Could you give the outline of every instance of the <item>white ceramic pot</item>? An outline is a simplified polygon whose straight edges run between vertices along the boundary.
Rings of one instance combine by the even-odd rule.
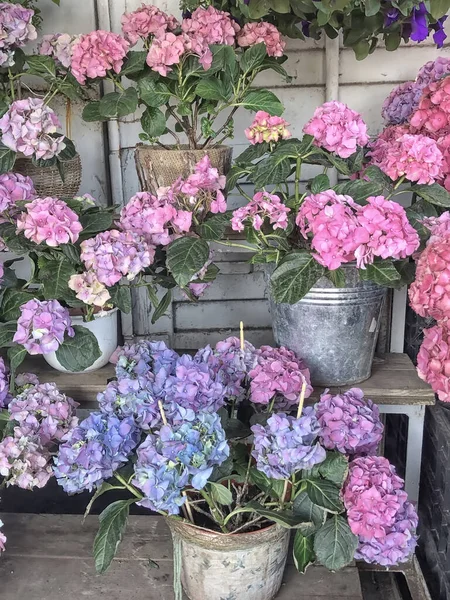
[[[93,333],[97,339],[101,353],[101,355],[91,366],[80,373],[92,372],[101,368],[107,364],[111,356],[117,347],[118,343],[118,309],[114,308],[112,311],[97,313],[93,321],[88,322],[84,322],[82,316],[75,316],[71,317],[72,325],[75,325],[84,327]],[[51,353],[43,356],[47,363],[55,369],[62,372],[70,372],[59,363],[55,353]],[[83,352],[82,347],[79,352]]]

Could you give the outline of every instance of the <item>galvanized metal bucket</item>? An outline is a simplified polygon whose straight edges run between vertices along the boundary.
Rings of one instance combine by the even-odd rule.
[[[313,384],[325,386],[344,386],[359,383],[370,377],[374,354],[379,330],[381,310],[386,293],[386,289],[371,282],[361,281],[356,266],[345,266],[346,286],[338,289],[326,278],[321,278],[305,297],[299,302],[293,305],[275,303],[272,298],[268,284],[268,292],[274,336],[277,344],[289,348],[305,361],[310,370]],[[269,280],[270,276],[269,269],[266,273]]]
[[[179,549],[181,557],[181,578],[184,590],[190,600],[272,600],[280,589],[284,572],[289,544],[290,530],[275,524],[263,530],[247,533],[227,535],[206,530],[181,521],[168,518],[167,521],[171,530],[175,549]]]

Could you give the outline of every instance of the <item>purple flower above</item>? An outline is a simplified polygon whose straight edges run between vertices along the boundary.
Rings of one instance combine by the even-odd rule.
[[[410,116],[417,108],[422,92],[422,88],[417,83],[408,81],[399,85],[391,91],[390,95],[386,99],[383,104],[382,111],[382,116],[385,120],[386,124],[391,125],[396,125],[406,123]]]
[[[427,38],[429,34],[428,27],[428,12],[424,2],[421,2],[418,7],[414,7],[412,12],[411,19],[411,32],[410,39],[417,42],[421,42]]]
[[[9,391],[9,370],[7,366],[4,361],[4,359],[0,357],[0,409],[7,407],[12,397]]]
[[[447,36],[444,29],[444,24],[448,17],[448,15],[444,15],[443,17],[437,20],[435,24],[430,25],[431,29],[434,30],[433,39],[436,44],[438,49],[442,48]]]
[[[326,391],[322,394],[319,402],[316,406],[317,417],[320,427],[319,437],[323,445],[330,450],[337,450],[342,453],[351,455],[372,454],[376,452],[378,445],[382,438],[384,428],[379,416],[379,407],[370,400],[364,400],[364,395],[361,389],[353,388],[344,393],[333,396]]]
[[[105,415],[101,413],[91,413],[91,415],[68,433],[63,439],[63,444],[59,447],[59,451],[54,460],[54,472],[58,482],[66,493],[73,494],[87,490],[91,491],[101,485],[104,480],[110,478],[115,470],[127,462],[130,454],[138,444],[141,433],[130,416],[122,420],[114,415]]]
[[[73,337],[75,333],[71,325],[71,321],[68,310],[62,306],[57,300],[41,301],[33,299],[20,307],[21,315],[17,322],[17,330],[13,341],[24,346],[30,354],[34,355],[39,354],[47,354],[57,351],[59,347],[63,342],[66,332],[69,337]]]
[[[130,391],[122,394],[119,388],[121,382],[113,381],[108,384],[105,391],[97,395],[97,398],[101,412],[105,414],[113,414],[122,419],[128,417],[132,417],[137,425],[144,430],[148,430],[158,426],[161,421],[161,416],[158,405],[158,400],[152,393],[151,385],[146,389],[140,389],[136,391]]]
[[[17,486],[23,489],[31,490],[35,487],[41,488],[44,487],[52,475],[52,470],[50,462],[51,456],[47,449],[42,446],[38,437],[30,436],[22,436],[20,430],[16,428],[13,436],[7,436],[0,443],[0,474],[5,478],[7,486]]]
[[[396,8],[390,7],[390,8],[386,14],[385,12],[384,19],[384,27],[388,27],[397,21],[398,21],[400,14],[399,10]]]
[[[252,455],[257,461],[257,469],[269,477],[275,479],[285,479],[303,469],[309,469],[325,460],[327,451],[316,441],[320,428],[313,407],[308,407],[303,410],[302,416],[298,419],[281,413],[274,414],[269,418],[265,427],[261,425],[253,425],[251,429],[254,435],[254,448]]]
[[[19,173],[13,173],[11,172],[0,175],[0,212],[4,212],[12,209],[16,209],[16,203],[20,201],[32,201],[34,198],[36,193],[33,182],[30,178]]]

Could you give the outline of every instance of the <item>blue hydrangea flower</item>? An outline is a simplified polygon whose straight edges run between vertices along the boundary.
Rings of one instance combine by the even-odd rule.
[[[324,461],[326,457],[326,451],[318,442],[314,443],[317,438],[320,428],[313,407],[308,407],[303,410],[302,416],[298,419],[283,413],[274,414],[269,418],[265,427],[261,425],[255,425],[251,428],[254,434],[254,448],[252,455],[257,461],[257,469],[271,478],[278,479],[286,479],[298,471],[311,468],[315,465]]]
[[[120,392],[120,383],[117,381],[112,381],[108,385],[105,391],[97,395],[97,398],[101,412],[107,414],[114,414],[122,419],[126,417],[133,417],[136,424],[144,430],[148,430],[158,426],[161,422],[161,416],[158,404],[158,399],[154,396],[152,387],[149,380],[146,389],[140,389],[136,391],[130,390],[124,393]]]
[[[63,488],[66,493],[72,494],[87,490],[91,491],[100,486],[102,482],[112,476],[114,471],[127,462],[130,454],[138,444],[140,437],[140,431],[136,426],[132,417],[121,420],[116,415],[107,415],[100,413],[92,413],[88,418],[81,422],[79,426],[71,430],[64,438],[57,455],[54,460],[54,472],[58,482]]]

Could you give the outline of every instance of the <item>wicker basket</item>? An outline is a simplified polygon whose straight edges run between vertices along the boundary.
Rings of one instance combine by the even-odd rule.
[[[232,154],[232,148],[227,146],[220,146],[205,150],[192,150],[185,146],[180,149],[165,149],[153,146],[138,144],[136,148],[135,157],[137,171],[142,191],[148,191],[155,194],[158,188],[169,186],[179,177],[185,178],[192,173],[194,167],[205,155],[209,156],[212,166],[218,169],[220,175],[226,175],[231,168]]]
[[[56,166],[46,167],[41,167],[35,166],[30,158],[19,157],[16,161],[14,167],[14,171],[30,177],[33,181],[38,197],[65,197],[72,198],[76,196],[81,186],[82,170],[81,160],[79,154],[73,158],[64,162],[64,181],[62,181],[61,176]]]

